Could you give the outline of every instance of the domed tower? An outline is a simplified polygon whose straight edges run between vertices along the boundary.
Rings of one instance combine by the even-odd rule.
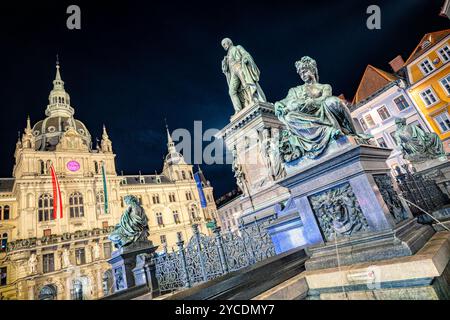
[[[66,132],[71,128],[78,133],[89,150],[92,150],[92,138],[86,126],[80,121],[74,118],[75,111],[70,102],[70,95],[65,91],[64,82],[61,77],[59,64],[57,61],[56,68],[56,74],[52,89],[49,95],[49,103],[45,111],[46,119],[40,121],[34,125],[32,132],[35,138],[35,151],[54,151],[65,132]]]

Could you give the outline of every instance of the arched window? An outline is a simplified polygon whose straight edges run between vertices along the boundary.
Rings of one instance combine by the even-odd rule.
[[[39,222],[52,220],[54,219],[53,214],[53,197],[49,194],[44,194],[39,197],[38,204],[38,220]]]
[[[186,175],[185,171],[181,171],[183,181],[184,180],[186,180]]]
[[[83,286],[81,281],[77,280],[76,280],[74,281],[73,282],[73,286],[71,292],[72,300],[83,300]]]
[[[191,171],[189,171],[189,173],[190,179],[194,179],[193,175]]]
[[[5,252],[7,248],[8,236],[8,234],[6,233],[4,233],[0,235],[0,252]]]
[[[160,203],[160,199],[158,194],[153,194],[152,197],[153,204],[158,204]]]
[[[174,193],[169,193],[169,202],[176,202],[176,198]]]
[[[96,208],[97,214],[104,214],[105,212],[105,196],[103,191],[101,191],[96,194]]]
[[[173,216],[175,224],[179,224],[181,223],[180,219],[180,215],[179,215],[178,211],[173,211]]]
[[[81,193],[77,192],[70,194],[69,200],[69,204],[70,218],[73,218],[84,217],[84,210],[83,197]]]
[[[6,205],[3,209],[3,220],[9,220],[10,216],[10,206]]]
[[[197,213],[197,211],[195,207],[193,207],[195,206],[191,207],[190,212],[192,219],[195,220],[198,218]]]
[[[94,168],[95,174],[99,174],[99,165],[97,161],[94,161]]]
[[[156,213],[157,222],[158,226],[164,226],[164,224],[162,214],[163,213],[160,212]]]
[[[38,300],[56,300],[57,296],[57,290],[55,285],[51,284],[43,287],[39,292]]]
[[[186,200],[192,200],[192,195],[190,191],[188,191],[184,194],[186,194]]]

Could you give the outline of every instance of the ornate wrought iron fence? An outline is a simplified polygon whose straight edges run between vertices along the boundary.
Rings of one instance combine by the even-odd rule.
[[[177,247],[170,252],[165,251],[154,258],[156,267],[156,276],[161,292],[168,292],[191,287],[203,282],[211,280],[227,273],[241,269],[275,255],[275,249],[265,227],[273,221],[271,219],[264,222],[257,222],[245,227],[241,225],[238,231],[222,233],[220,228],[215,228],[213,236],[207,236],[199,232],[198,225],[193,225],[193,236],[185,247],[182,238],[178,238]]]
[[[427,178],[420,174],[414,173],[409,170],[408,166],[402,166],[405,172],[399,171],[396,177],[397,183],[403,197],[427,211],[432,212],[450,203],[449,199],[441,190],[434,180]],[[423,215],[423,212],[413,206],[409,206],[414,216],[419,216]]]

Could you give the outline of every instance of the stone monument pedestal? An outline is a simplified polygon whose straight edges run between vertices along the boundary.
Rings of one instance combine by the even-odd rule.
[[[286,164],[287,177],[277,183],[289,189],[291,194],[285,209],[278,212],[278,222],[273,223],[269,230],[276,247],[286,250],[299,245],[306,247],[311,257],[306,263],[307,270],[328,268],[360,262],[381,260],[410,255],[416,252],[430,239],[434,232],[430,226],[420,225],[413,218],[409,209],[402,199],[398,197],[390,176],[390,168],[385,164],[392,150],[368,145],[359,145],[352,137],[342,137],[330,145],[325,153],[318,159],[301,160]],[[285,226],[287,220],[291,228]],[[292,237],[294,232],[299,239]],[[297,212],[297,218],[294,217],[293,212]]]
[[[136,259],[138,255],[143,254],[147,254],[152,255],[156,251],[157,247],[153,246],[152,242],[148,240],[143,241],[139,241],[130,245],[131,246],[124,247],[117,250],[112,253],[112,257],[108,261],[108,263],[111,264],[113,273],[114,280],[115,292],[117,292],[128,289],[136,285],[133,270],[136,266]]]

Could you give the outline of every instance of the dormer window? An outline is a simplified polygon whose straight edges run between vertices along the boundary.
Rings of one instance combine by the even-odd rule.
[[[428,40],[427,40],[425,41],[424,41],[421,47],[423,49],[424,49],[430,46],[431,44],[432,43]]]
[[[145,177],[141,176],[139,177],[140,181],[141,184],[145,184]]]

